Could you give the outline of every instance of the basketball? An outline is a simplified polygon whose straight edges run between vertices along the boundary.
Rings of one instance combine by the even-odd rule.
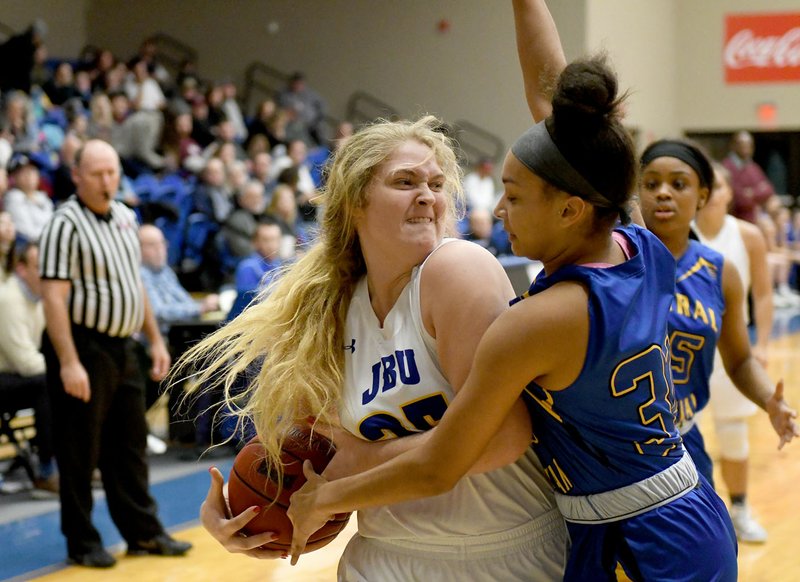
[[[333,443],[327,438],[304,427],[294,427],[287,437],[282,449],[283,481],[280,493],[276,473],[268,471],[263,446],[257,437],[251,439],[237,455],[229,477],[228,492],[229,504],[233,515],[237,515],[246,509],[255,505],[263,507],[262,512],[242,529],[245,534],[250,535],[270,531],[279,536],[277,540],[264,545],[263,549],[290,551],[293,527],[287,513],[291,495],[306,482],[302,467],[304,460],[310,460],[316,473],[321,473],[336,452]],[[304,554],[323,547],[332,541],[347,524],[351,514],[347,513],[337,515],[309,537]]]

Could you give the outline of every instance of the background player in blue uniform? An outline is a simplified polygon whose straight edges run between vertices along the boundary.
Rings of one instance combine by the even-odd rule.
[[[666,344],[667,318],[673,295],[674,260],[652,234],[636,227],[611,231],[618,218],[627,218],[626,207],[636,176],[633,147],[619,117],[616,79],[600,59],[572,63],[561,73],[551,106],[540,84],[564,67],[558,36],[543,1],[515,2],[520,52],[530,107],[536,120],[547,119],[522,135],[506,159],[503,174],[505,192],[495,213],[502,218],[515,253],[543,261],[545,276],[533,285],[528,295],[493,322],[481,341],[467,382],[426,445],[363,474],[327,483],[307,466],[308,484],[293,496],[290,514],[295,526],[295,557],[309,535],[334,512],[445,492],[477,458],[522,391],[528,398],[534,421],[534,444],[557,492],[558,505],[567,519],[573,545],[565,580],[613,579],[618,560],[636,580],[735,580],[736,574],[735,537],[723,504],[706,482],[699,478],[674,426]]]
[[[679,140],[660,140],[647,147],[641,157],[642,170],[640,191],[641,209],[646,225],[666,245],[677,261],[675,298],[669,320],[672,372],[677,404],[677,423],[698,470],[712,483],[712,462],[705,449],[702,436],[695,422],[695,414],[705,407],[709,399],[709,380],[713,366],[717,344],[727,373],[740,391],[768,413],[773,427],[780,438],[779,448],[800,434],[794,420],[796,413],[784,402],[782,380],[774,390],[763,368],[751,352],[744,310],[744,289],[734,265],[717,252],[690,238],[692,220],[711,194],[714,177],[712,166],[702,151],[692,144]]]

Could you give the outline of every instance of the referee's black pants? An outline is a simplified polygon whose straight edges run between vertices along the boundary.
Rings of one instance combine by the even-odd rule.
[[[91,400],[87,403],[66,394],[60,378],[60,366],[53,347],[45,332],[43,348],[47,364],[47,379],[53,406],[55,446],[60,475],[61,529],[66,538],[69,555],[81,554],[103,546],[100,535],[91,522],[92,498],[91,481],[94,468],[100,469],[111,518],[125,540],[129,542],[148,540],[164,531],[156,513],[156,505],[148,490],[148,468],[145,455],[147,428],[145,415],[144,380],[139,367],[133,340],[129,338],[114,338],[74,325],[72,331],[79,358],[88,373],[91,391]]]

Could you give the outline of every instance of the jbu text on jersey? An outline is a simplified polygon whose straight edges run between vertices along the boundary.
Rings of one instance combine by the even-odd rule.
[[[420,376],[415,359],[414,351],[410,349],[396,350],[391,354],[382,357],[372,367],[372,387],[362,393],[362,404],[365,405],[372,401],[379,393],[388,391],[394,388],[399,384],[411,385],[420,384]]]

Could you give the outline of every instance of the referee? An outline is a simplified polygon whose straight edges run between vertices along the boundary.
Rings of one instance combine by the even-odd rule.
[[[171,361],[144,292],[139,273],[140,257],[136,218],[132,211],[114,199],[120,181],[120,159],[108,143],[92,139],[77,152],[72,174],[77,193],[58,208],[41,235],[40,265],[47,330],[43,344],[47,367],[47,381],[53,405],[56,454],[60,475],[61,529],[66,538],[69,562],[89,567],[106,568],[115,565],[115,559],[105,551],[98,531],[91,522],[92,499],[91,480],[93,469],[100,468],[111,517],[128,546],[128,555],[183,555],[192,545],[169,538],[157,516],[156,505],[148,490],[148,469],[145,457],[146,435],[144,380],[139,368],[131,335],[143,328],[149,340],[153,365],[150,374],[155,381],[164,378]]]

